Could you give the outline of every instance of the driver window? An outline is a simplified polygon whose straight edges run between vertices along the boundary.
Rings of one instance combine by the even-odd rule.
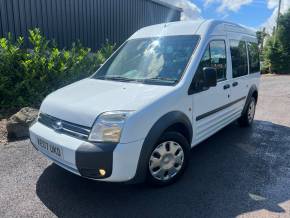
[[[226,63],[226,48],[225,41],[221,40],[216,40],[211,42],[210,43],[210,51],[211,63],[211,67],[215,68],[217,71],[217,79],[218,83],[220,81],[226,80],[226,68],[227,70]]]
[[[223,40],[214,40],[209,43],[209,44],[206,49],[195,74],[194,80],[193,87],[196,91],[203,91],[207,89],[207,88],[203,86],[204,82],[203,68],[206,67],[212,67],[216,69],[217,73],[217,81],[219,82],[225,80],[226,80],[227,65],[226,64],[226,48],[225,41]]]
[[[204,85],[204,79],[203,68],[206,67],[210,66],[210,50],[208,45],[203,56],[200,62],[197,70],[194,77],[193,84],[192,88],[197,92],[206,90],[206,87]]]

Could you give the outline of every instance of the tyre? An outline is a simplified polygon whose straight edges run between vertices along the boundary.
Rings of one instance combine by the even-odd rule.
[[[153,148],[150,155],[149,159],[147,161],[148,164],[147,181],[151,184],[158,186],[165,186],[174,183],[183,173],[188,163],[189,159],[189,155],[190,147],[188,142],[186,138],[181,134],[177,132],[165,132],[160,138],[157,144]]]
[[[238,121],[240,125],[240,126],[245,127],[251,126],[251,125],[253,122],[255,114],[256,104],[256,99],[253,97],[252,96],[249,102],[246,107],[247,107],[245,111],[239,119]]]

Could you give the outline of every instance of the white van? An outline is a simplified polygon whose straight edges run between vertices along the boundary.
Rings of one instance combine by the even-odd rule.
[[[189,153],[191,148],[237,119],[242,126],[249,126],[253,122],[258,95],[260,72],[258,47],[255,33],[241,26],[229,22],[209,20],[197,22],[193,21],[167,23],[146,27],[133,34],[105,63],[97,72],[90,77],[69,85],[50,94],[42,103],[38,119],[30,128],[30,139],[35,148],[61,167],[73,173],[91,179],[115,182],[138,182],[147,181],[159,185],[166,185],[176,181],[184,171],[189,159]]]

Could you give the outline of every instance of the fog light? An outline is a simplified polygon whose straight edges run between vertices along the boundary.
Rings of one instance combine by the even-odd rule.
[[[101,176],[105,176],[106,172],[104,169],[99,169],[99,173]]]

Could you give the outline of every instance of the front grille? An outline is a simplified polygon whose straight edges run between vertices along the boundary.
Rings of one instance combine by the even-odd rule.
[[[39,122],[48,127],[55,130],[55,131],[69,135],[77,138],[84,139],[88,139],[90,132],[91,129],[88,127],[83,126],[65,121],[46,114],[40,113],[38,120]]]

